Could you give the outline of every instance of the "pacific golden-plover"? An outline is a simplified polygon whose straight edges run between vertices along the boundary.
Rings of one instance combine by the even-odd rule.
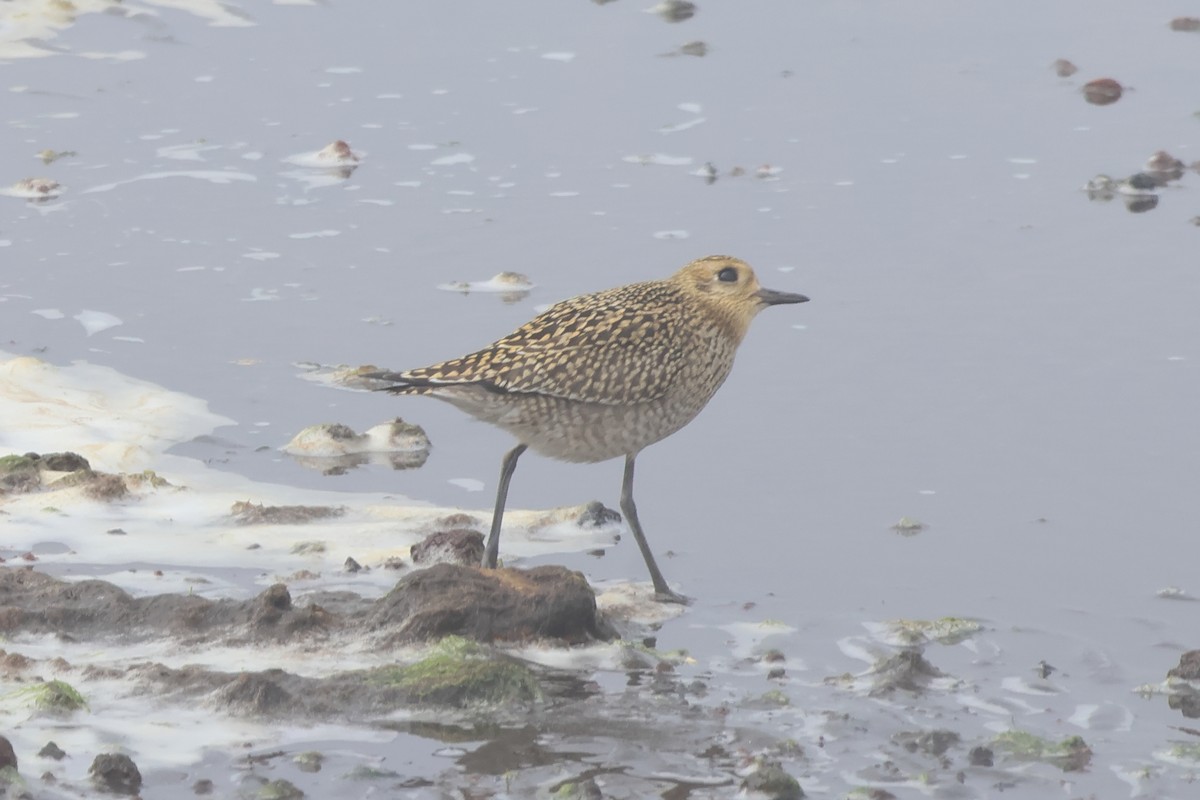
[[[625,461],[620,507],[641,551],[659,600],[682,602],[662,576],[641,527],[633,497],[634,464],[639,451],[684,427],[699,413],[728,376],[737,349],[757,312],[770,305],[807,302],[807,296],[762,288],[749,264],[729,256],[709,256],[688,264],[668,279],[633,284],[561,301],[506,337],[477,352],[427,367],[400,372],[378,372],[363,376],[393,383],[381,389],[395,393],[435,397],[513,434],[519,443],[503,457],[492,522],[482,566],[496,567],[500,532],[508,489],[519,456],[528,448],[550,457],[572,462],[598,462],[624,455]]]

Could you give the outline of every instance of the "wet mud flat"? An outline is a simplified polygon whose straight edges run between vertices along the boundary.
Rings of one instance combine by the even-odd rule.
[[[544,746],[545,737],[582,738],[595,744],[627,737],[633,729],[649,748],[656,734],[654,703],[676,711],[688,696],[708,693],[704,681],[684,681],[674,670],[686,657],[655,652],[649,629],[618,614],[647,600],[629,597],[606,616],[598,611],[595,595],[581,575],[555,566],[488,571],[444,562],[406,575],[388,595],[371,601],[347,592],[309,594],[302,604],[294,603],[286,586],[277,583],[248,601],[214,600],[179,594],[134,596],[102,580],[64,581],[24,566],[0,570],[0,624],[11,647],[0,654],[0,670],[45,736],[105,714],[87,699],[100,686],[114,704],[144,706],[151,717],[194,706],[221,717],[251,719],[270,726],[369,725],[443,742],[442,757],[452,755],[468,771],[451,777],[439,771],[402,775],[385,766],[362,763],[337,776],[331,788],[317,779],[325,761],[344,769],[345,752],[267,750],[239,759],[237,780],[227,784],[229,768],[188,770],[191,788],[199,794],[232,792],[252,797],[353,796],[357,788],[430,790],[430,795],[487,781],[470,769],[512,757],[500,772],[506,785],[514,781],[514,766],[547,767],[561,773],[567,761],[582,757]],[[116,762],[111,752],[87,753],[49,738],[32,758],[46,767],[35,781],[10,774],[9,790],[19,796],[69,796],[92,787],[121,795],[166,788],[163,773],[139,771],[137,747],[123,747]],[[278,665],[235,673],[193,664],[174,666],[136,656],[136,652],[168,643],[175,652],[272,648]],[[782,796],[799,796],[797,783],[773,761],[752,764],[753,778],[732,771],[734,759],[727,755],[729,772],[716,769],[699,781],[703,786],[781,786]],[[290,669],[288,655],[346,650],[378,656],[378,666],[308,675]],[[590,671],[573,664],[572,648],[587,651],[592,643],[593,657],[622,669],[637,691],[609,701]],[[557,796],[596,796],[595,776],[609,774],[620,783],[627,766],[598,766],[558,780]],[[702,714],[686,723],[696,741],[720,739],[723,715]],[[37,658],[22,654],[21,641],[50,640],[42,650],[78,653]],[[87,652],[123,651],[123,658],[90,664]],[[619,640],[616,626],[646,632],[637,642]],[[282,762],[305,779],[271,777]],[[483,739],[489,743],[471,752],[455,746]],[[86,782],[73,773],[90,758]],[[794,743],[778,745],[780,755],[794,756]]]
[[[490,571],[443,562],[408,574],[385,596],[369,600],[350,592],[311,592],[297,600],[283,583],[242,601],[171,593],[134,596],[106,580],[61,580],[25,565],[0,570],[1,673],[8,690],[2,707],[16,752],[5,779],[10,797],[73,797],[90,792],[249,797],[709,797],[990,797],[1009,790],[1026,797],[1089,796],[1085,787],[1110,772],[1162,792],[1135,796],[1185,797],[1200,764],[1200,707],[1200,651],[1185,652],[1163,680],[1136,689],[1181,716],[1169,745],[1129,761],[1115,756],[1132,715],[1117,702],[1072,721],[1093,731],[1075,734],[1049,706],[1072,693],[1054,666],[1042,663],[1024,679],[1005,678],[990,687],[945,665],[1000,659],[1000,636],[976,619],[893,620],[841,645],[870,664],[858,673],[814,674],[796,630],[775,621],[742,622],[728,626],[729,657],[660,651],[647,590],[609,592],[600,603],[581,575],[555,566]],[[165,766],[152,738],[200,733],[211,745],[189,763]],[[241,653],[257,666],[222,670]],[[132,717],[145,719],[141,731],[127,724]]]
[[[728,626],[727,653],[660,652],[648,590],[630,587],[596,595],[581,575],[555,566],[489,572],[443,561],[411,570],[381,597],[310,589],[298,598],[281,582],[243,600],[171,592],[135,595],[106,580],[53,578],[18,557],[0,572],[0,619],[8,728],[24,765],[10,789],[16,796],[74,796],[95,787],[118,792],[180,790],[248,797],[361,797],[363,791],[412,792],[411,796],[606,796],[735,797],[754,786],[766,797],[796,797],[838,783],[880,798],[936,788],[950,796],[985,797],[1004,789],[1045,797],[1118,768],[1153,785],[1185,785],[1195,778],[1197,729],[1185,723],[1200,716],[1200,653],[1184,653],[1164,682],[1139,688],[1182,716],[1169,744],[1132,762],[1103,763],[1133,714],[1116,702],[1092,710],[1070,728],[1030,700],[1070,699],[1072,691],[1054,666],[1043,663],[1019,680],[1004,674],[1003,637],[978,620],[954,619],[880,622],[865,636],[844,638],[841,648],[867,665],[857,673],[821,674],[804,658],[814,642],[788,625],[754,618]],[[208,745],[192,762],[166,768],[152,741],[173,728],[176,735],[201,735]],[[448,547],[444,535],[429,536],[441,557],[475,559],[478,549]],[[128,728],[131,716],[149,721],[140,731]],[[202,727],[186,723],[196,711],[206,717]],[[364,731],[395,738],[363,741]],[[1095,723],[1095,734],[1070,732]],[[413,750],[429,753],[414,766]]]
[[[5,413],[46,449],[0,455],[2,674],[0,719],[13,750],[8,795],[56,798],[103,792],[244,797],[780,797],[991,797],[1010,790],[1024,797],[1105,796],[1116,787],[1137,797],[1189,797],[1200,769],[1199,657],[1190,642],[1163,641],[1134,668],[1070,643],[1068,634],[964,617],[910,620],[796,611],[785,621],[766,615],[754,602],[663,606],[644,584],[600,583],[553,563],[525,568],[525,559],[613,545],[621,523],[599,503],[546,512],[512,509],[505,569],[478,570],[487,518],[462,510],[405,506],[393,497],[305,491],[251,482],[163,452],[173,442],[206,433],[215,420],[190,400],[103,370],[47,367],[25,359],[3,365],[22,375],[20,401],[0,394]],[[171,422],[143,413],[131,429],[126,404],[155,407]],[[1157,600],[1174,610],[1190,608],[1189,595],[1176,590]],[[87,408],[93,439],[69,423]],[[912,522],[896,528],[907,537],[927,535]]]

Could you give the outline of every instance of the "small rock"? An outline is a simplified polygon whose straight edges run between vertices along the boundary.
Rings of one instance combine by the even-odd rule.
[[[799,800],[806,796],[795,778],[782,769],[779,764],[772,762],[767,762],[760,765],[757,770],[745,778],[742,784],[742,789],[747,792],[759,792],[774,800]]]
[[[213,794],[214,788],[214,784],[212,780],[204,778],[206,779],[199,779],[193,784],[192,789],[193,793],[200,796]]]
[[[917,733],[903,732],[895,735],[893,739],[910,753],[921,752],[936,757],[942,756],[953,746],[959,743],[960,737],[957,733],[947,730],[933,730]]]
[[[293,697],[268,676],[278,670],[269,670],[262,673],[243,673],[220,689],[215,696],[218,702],[235,713],[251,714],[257,716],[270,716],[281,714],[293,705]]]
[[[44,454],[41,458],[43,468],[50,471],[63,472],[74,472],[80,470],[91,470],[90,464],[87,459],[76,453],[69,451],[65,452]]]
[[[0,769],[10,767],[15,771],[17,770],[18,762],[13,748],[9,740],[5,736],[0,736]]]
[[[1107,105],[1117,102],[1122,96],[1124,88],[1118,81],[1110,78],[1101,78],[1086,83],[1083,88],[1085,100],[1093,105]]]
[[[904,650],[877,663],[871,671],[874,675],[875,684],[870,691],[871,696],[876,697],[888,694],[896,690],[908,691],[918,693],[924,691],[931,679],[945,676],[942,672],[935,667],[916,650]]]
[[[576,524],[582,528],[597,528],[621,522],[622,517],[618,512],[608,508],[596,500],[588,503],[576,519]]]
[[[524,570],[509,568],[489,570],[443,563],[404,576],[387,596],[376,602],[367,622],[371,630],[390,629],[395,641],[424,641],[455,634],[480,640],[525,641],[536,638],[551,638],[573,643],[612,639],[612,634],[596,608],[595,594],[582,574],[552,564]]]
[[[26,493],[35,491],[41,486],[41,478],[38,466],[38,458],[36,454],[27,455],[11,455],[0,457],[0,491],[8,491],[16,493]]]
[[[897,533],[904,536],[912,536],[922,532],[927,529],[927,525],[913,518],[903,516],[890,528]]]
[[[256,598],[265,616],[276,612],[286,611],[292,609],[292,602],[290,594],[286,585],[282,583],[275,583]]]
[[[696,4],[687,0],[664,0],[651,10],[659,15],[668,22],[676,23],[684,21],[694,16],[696,12]]]
[[[316,153],[316,159],[323,161],[327,161],[336,164],[341,165],[360,162],[360,158],[351,148],[345,140],[336,140]]]
[[[13,193],[21,197],[38,200],[49,199],[57,197],[62,193],[62,187],[58,182],[48,178],[31,177],[19,180],[12,187]]]
[[[359,573],[362,569],[361,565],[352,557],[347,557],[343,566],[344,571],[351,573]]]
[[[456,512],[440,518],[435,522],[435,526],[439,529],[464,528],[475,528],[480,524],[477,518],[469,514],[462,512]]]
[[[1186,166],[1183,161],[1162,150],[1158,150],[1149,157],[1145,165],[1145,170],[1164,183],[1182,178]]]
[[[116,794],[137,795],[142,785],[142,777],[136,765],[128,755],[116,753],[109,753],[96,756],[88,770],[93,782],[100,790]]]
[[[1056,73],[1060,77],[1069,77],[1077,72],[1078,68],[1069,60],[1060,58],[1055,61],[1052,66]]]
[[[989,748],[981,746],[977,746],[970,750],[968,756],[968,762],[971,766],[986,767],[992,767],[994,763],[994,756],[993,751]]]
[[[1189,32],[1200,31],[1200,18],[1188,17],[1179,17],[1171,20],[1169,24],[1170,29],[1174,31]]]
[[[552,793],[554,798],[562,798],[562,800],[603,800],[603,794],[599,786],[594,779],[589,777],[581,781],[569,781],[559,785]]]
[[[294,761],[302,772],[315,773],[320,771],[324,760],[323,754],[316,751],[305,751],[295,756]]]
[[[1134,192],[1151,192],[1160,187],[1163,183],[1153,175],[1143,172],[1132,174],[1118,185],[1118,191],[1131,190]]]
[[[305,793],[289,781],[282,779],[277,779],[262,786],[256,794],[257,800],[300,800],[305,797]]]
[[[465,566],[477,566],[481,563],[484,553],[484,539],[481,532],[460,528],[451,530],[435,532],[410,548],[410,555],[414,563],[429,565],[440,563],[458,564]]]
[[[85,485],[84,492],[89,498],[102,501],[113,501],[123,498],[128,495],[128,489],[124,480],[121,476],[108,473],[93,473],[92,480]]]
[[[1182,654],[1178,665],[1168,671],[1168,677],[1184,680],[1193,681],[1200,681],[1200,650],[1192,650]]]
[[[53,741],[48,741],[38,753],[38,757],[47,758],[57,760],[62,760],[67,754]]]

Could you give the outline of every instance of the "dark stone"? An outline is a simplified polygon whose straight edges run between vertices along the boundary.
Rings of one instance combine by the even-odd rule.
[[[1064,772],[1085,771],[1090,764],[1093,752],[1083,739],[1077,736],[1072,736],[1062,742],[1061,746],[1065,753],[1061,758],[1054,761],[1062,768]]]
[[[959,734],[948,730],[935,730],[916,733],[912,732],[904,732],[894,735],[894,740],[909,752],[921,752],[931,756],[940,757],[951,747],[957,745],[960,740]]]
[[[484,538],[481,532],[463,528],[435,532],[410,548],[410,555],[414,563],[430,565],[440,563],[458,564],[465,566],[477,566],[481,563],[484,553]]]
[[[1200,718],[1200,695],[1193,693],[1187,694],[1173,694],[1168,697],[1168,707],[1173,710],[1179,711],[1184,717],[1191,719],[1196,719]]]
[[[1174,678],[1191,681],[1200,681],[1200,649],[1183,653],[1177,666],[1169,670],[1167,674],[1169,678]]]
[[[246,601],[222,600],[214,601],[193,595],[165,594],[134,598],[114,584],[97,579],[68,583],[38,572],[27,570],[0,570],[0,631],[20,630],[60,635],[76,634],[91,637],[119,634],[127,638],[158,635],[163,631],[196,634],[224,627],[229,634],[238,626],[248,627],[254,638],[287,640],[304,633],[321,635],[338,620],[319,606],[294,607],[287,586],[275,584],[256,597]]]
[[[67,754],[53,741],[48,741],[38,753],[38,757],[49,758],[55,760],[62,760]]]
[[[275,583],[257,597],[256,604],[261,608],[264,615],[280,614],[291,609],[292,605],[290,594],[286,585],[282,583]]]
[[[259,673],[242,673],[216,693],[216,700],[232,712],[257,716],[277,716],[288,712],[293,704],[293,697],[275,681],[273,673],[282,678],[284,674],[281,670],[269,670]]]
[[[195,795],[211,795],[214,790],[214,782],[210,779],[199,779],[193,783],[192,790]]]
[[[84,493],[91,499],[103,501],[111,501],[121,499],[128,495],[128,488],[123,478],[119,475],[97,472],[91,473],[91,479],[85,484]]]
[[[970,750],[968,756],[968,762],[971,766],[984,767],[992,767],[994,763],[994,755],[992,749],[982,746],[977,746]]]
[[[90,464],[87,459],[76,453],[67,451],[67,452],[45,454],[41,456],[41,460],[43,468],[50,471],[63,472],[74,472],[80,470],[91,470]]]
[[[38,458],[36,454],[30,454],[25,456],[11,455],[0,457],[0,492],[26,493],[36,491],[41,485],[41,478],[38,466]]]
[[[917,650],[904,650],[877,664],[872,671],[875,676],[875,684],[870,692],[871,696],[879,696],[899,689],[918,693],[923,692],[931,679],[945,676],[942,672],[935,667]]]
[[[18,764],[17,758],[10,742],[6,737],[0,735],[0,770],[8,767],[12,767],[14,771],[17,770]]]
[[[403,577],[388,595],[376,603],[366,622],[370,630],[390,629],[389,641],[422,641],[457,635],[482,641],[521,641],[539,638],[556,638],[572,644],[615,637],[597,611],[594,593],[582,574],[552,564],[525,570],[508,568],[491,570],[447,564],[439,564]]]
[[[598,501],[591,501],[576,518],[576,524],[582,528],[596,528],[611,524],[619,523],[622,518],[620,513],[606,507]]]
[[[1127,180],[1128,185],[1132,188],[1140,190],[1152,190],[1160,187],[1162,183],[1155,175],[1143,172],[1132,174]]]
[[[142,777],[136,765],[129,756],[123,754],[108,753],[97,755],[89,769],[89,773],[95,785],[103,791],[125,795],[137,795],[142,785]]]
[[[362,569],[361,565],[353,557],[347,557],[343,566],[344,570],[349,573],[359,573]]]

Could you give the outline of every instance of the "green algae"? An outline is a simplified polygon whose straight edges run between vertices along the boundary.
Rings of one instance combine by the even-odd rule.
[[[1076,735],[1069,736],[1057,742],[1021,730],[1011,730],[997,735],[992,743],[994,748],[1005,752],[1016,759],[1030,761],[1037,761],[1054,765],[1065,771],[1080,771],[1090,763],[1092,751],[1083,738]]]
[[[10,696],[29,701],[39,710],[60,714],[69,714],[79,710],[89,709],[84,695],[64,681],[58,679],[21,688],[14,692]]]
[[[448,636],[439,641],[427,656],[413,664],[384,667],[368,672],[368,680],[378,684],[394,686],[415,702],[460,707],[479,705],[529,705],[542,701],[543,693],[535,675],[528,667],[498,655],[476,642],[457,636]]]

